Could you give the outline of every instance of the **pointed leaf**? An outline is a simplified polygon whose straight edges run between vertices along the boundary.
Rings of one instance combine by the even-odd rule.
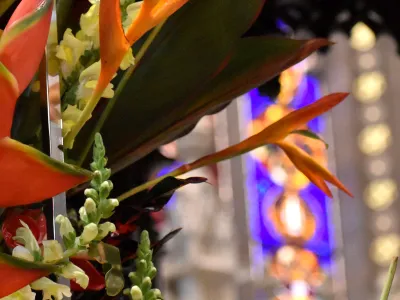
[[[24,260],[2,253],[0,253],[0,278],[4,278],[0,282],[0,298],[5,297],[15,292],[34,281],[42,277],[47,276],[58,269],[58,266],[39,263],[31,262]]]
[[[6,91],[5,96],[0,106],[0,138],[4,136],[10,136],[12,118],[16,102],[18,97],[28,85],[37,70],[43,55],[49,30],[53,1],[51,0],[22,0],[9,21],[0,39],[0,62],[2,65],[0,84],[0,91]],[[4,72],[14,75],[12,80],[10,75],[7,76],[8,80],[4,80]],[[10,92],[11,88],[13,92]]]
[[[292,134],[297,134],[310,138],[318,140],[324,143],[327,150],[329,148],[329,144],[325,142],[322,138],[315,133],[309,130],[295,130],[290,133]]]
[[[330,197],[332,197],[332,195],[324,181],[327,181],[334,185],[343,191],[351,197],[354,197],[349,190],[333,175],[325,168],[319,164],[310,156],[306,152],[299,148],[295,146],[285,142],[278,142],[277,145],[283,150],[293,163],[296,167],[299,170],[305,175],[316,185]]]
[[[38,150],[18,142],[9,138],[4,138],[0,140],[0,187],[0,206],[5,207],[30,204],[44,200],[60,193],[88,180],[91,176],[90,172],[52,159]]]

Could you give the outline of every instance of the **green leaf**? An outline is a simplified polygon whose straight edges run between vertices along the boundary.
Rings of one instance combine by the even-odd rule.
[[[37,133],[41,126],[40,101],[40,94],[35,92],[31,92],[29,87],[19,98],[16,104],[11,133],[12,138],[21,142],[27,144],[37,141]]]
[[[115,296],[119,294],[122,290],[124,287],[125,282],[123,273],[122,272],[121,268],[118,268],[114,266],[106,273],[105,278],[106,287],[107,295],[110,296]]]
[[[325,142],[322,138],[315,133],[309,130],[295,130],[290,133],[292,134],[297,134],[310,138],[314,139],[319,140],[325,144],[326,149],[328,149],[329,145],[329,144]]]
[[[91,244],[89,250],[89,255],[94,258],[100,263],[106,265],[102,268],[107,271],[105,278],[106,285],[107,295],[111,296],[115,296],[121,292],[124,287],[124,277],[122,271],[120,252],[118,248],[106,243],[101,242]]]
[[[188,98],[203,88],[226,63],[240,38],[250,26],[263,5],[264,0],[233,1],[229,0],[191,0],[167,21],[140,62],[125,89],[116,103],[102,131],[104,140],[110,156],[110,161],[115,161],[119,155],[123,156],[166,128],[175,122],[170,117],[175,108],[183,109],[191,104]],[[72,156],[76,159],[87,140],[95,123],[99,116],[95,113],[90,121],[84,128],[78,136]]]

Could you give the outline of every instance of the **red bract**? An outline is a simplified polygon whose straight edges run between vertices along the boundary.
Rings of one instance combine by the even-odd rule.
[[[5,241],[8,247],[13,248],[20,244],[16,242],[13,238],[15,235],[18,228],[22,227],[21,221],[25,222],[29,227],[39,244],[46,238],[47,234],[46,219],[43,213],[40,209],[29,209],[23,210],[17,209],[13,209],[7,213],[6,217],[2,225],[2,233]]]
[[[71,280],[70,285],[72,291],[84,291],[86,290],[97,291],[101,290],[105,288],[105,280],[103,276],[88,260],[76,258],[70,258],[71,262],[83,270],[89,278],[89,282],[88,286],[85,290],[79,285],[75,282]]]

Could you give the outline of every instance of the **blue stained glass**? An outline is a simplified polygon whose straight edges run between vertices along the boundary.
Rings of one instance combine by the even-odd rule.
[[[272,180],[265,166],[253,156],[247,155],[248,179],[247,177],[250,223],[250,227],[252,238],[262,244],[265,254],[272,254],[280,247],[285,244],[283,237],[275,230],[271,222],[265,214],[270,206],[274,203],[277,197],[282,194],[283,188],[275,184]],[[333,254],[333,242],[332,233],[333,231],[330,216],[328,199],[314,184],[309,184],[307,187],[300,191],[299,196],[304,200],[316,219],[317,228],[315,234],[307,243],[305,247],[317,255],[321,265],[330,265]],[[319,82],[315,77],[309,76],[304,76],[297,90],[296,95],[290,104],[292,108],[299,108],[309,104],[320,98],[320,89]],[[261,116],[265,111],[274,102],[268,97],[263,97],[257,89],[250,91],[249,96],[251,103],[251,119],[254,120]],[[325,132],[325,120],[323,116],[313,120],[308,123],[309,129],[317,133]]]

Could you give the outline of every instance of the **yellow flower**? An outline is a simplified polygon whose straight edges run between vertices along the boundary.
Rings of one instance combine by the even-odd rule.
[[[68,105],[65,111],[63,112],[62,113],[63,124],[62,133],[64,137],[71,129],[75,124],[79,118],[80,114],[81,114],[81,110],[79,110],[76,106]]]
[[[132,48],[129,48],[128,52],[125,55],[120,65],[120,69],[122,70],[126,70],[127,69],[132,65],[134,65],[135,61],[135,59],[132,52]]]
[[[125,32],[128,30],[133,21],[138,15],[143,1],[139,1],[141,2],[136,2],[129,5],[128,5],[126,10],[127,16],[125,20],[123,22],[123,27]]]
[[[60,60],[60,64],[61,72],[64,78],[68,78],[69,76],[75,68],[80,58],[83,54],[86,49],[86,45],[82,41],[78,39],[72,34],[72,31],[69,27],[65,32],[62,40],[60,44],[57,48],[56,57]]]
[[[92,43],[92,48],[98,49],[100,45],[99,30],[99,1],[89,1],[93,4],[86,13],[81,15],[80,22],[81,31],[79,34],[80,39],[84,38],[86,40],[90,39]]]
[[[43,260],[45,263],[49,263],[56,262],[62,259],[63,257],[63,250],[61,244],[56,240],[46,240],[42,242],[43,246]]]
[[[100,75],[101,64],[100,62],[96,62],[84,70],[81,74],[79,78],[80,83],[77,92],[76,96],[78,101],[78,105],[79,109],[83,109],[91,97],[95,88],[97,84],[98,79]],[[112,98],[114,95],[113,84],[109,83],[106,88],[103,92],[102,97],[105,98]],[[114,73],[114,78],[116,75]]]

